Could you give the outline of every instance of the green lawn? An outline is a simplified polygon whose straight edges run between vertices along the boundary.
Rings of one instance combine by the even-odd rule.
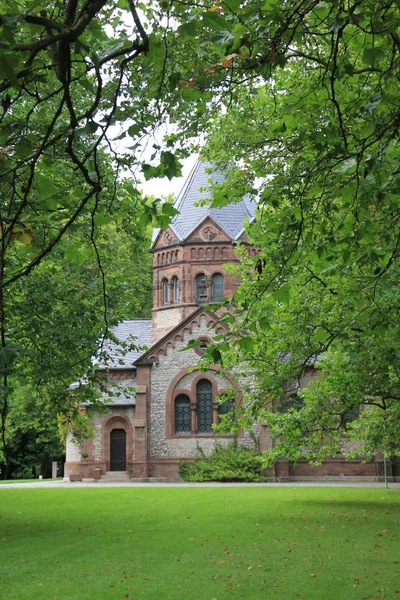
[[[169,599],[222,600],[233,598],[294,600],[400,598],[400,490],[324,488],[153,488],[0,489],[0,599],[60,600],[87,599],[165,600]]]

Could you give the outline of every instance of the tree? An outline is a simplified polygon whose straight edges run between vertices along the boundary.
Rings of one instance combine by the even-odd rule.
[[[41,474],[45,477],[50,477],[52,472],[52,462],[57,461],[60,467],[64,460],[65,447],[60,437],[56,410],[56,406],[46,396],[42,388],[39,395],[37,387],[26,385],[15,390],[12,397],[13,402],[9,412],[6,433],[7,462],[0,461],[1,472],[3,479],[36,478]]]
[[[399,111],[400,39],[396,31],[400,21],[398,2],[307,2],[257,5],[259,18],[250,30],[247,59],[234,47],[230,47],[232,73],[239,77],[240,68],[250,76],[245,86],[237,86],[228,109],[214,125],[207,156],[227,165],[234,159],[238,163],[226,187],[216,191],[214,203],[220,205],[248,192],[259,200],[258,222],[248,230],[251,241],[261,250],[258,256],[250,259],[242,250],[241,287],[227,307],[234,313],[222,316],[230,331],[209,350],[208,360],[219,362],[242,377],[252,373],[245,394],[242,424],[248,425],[260,419],[270,427],[277,442],[266,460],[275,461],[282,455],[295,462],[301,457],[317,463],[326,456],[339,454],[371,456],[378,448],[387,455],[400,453],[399,288]]]
[[[3,412],[2,470],[3,477],[9,478],[13,469],[29,471],[36,466],[47,447],[55,448],[58,435],[57,416],[61,414],[81,424],[76,403],[78,397],[100,407],[98,388],[99,382],[93,361],[95,356],[104,361],[108,359],[102,347],[111,327],[123,318],[145,318],[151,315],[152,296],[151,256],[148,251],[151,233],[140,224],[140,211],[136,210],[134,201],[123,186],[118,186],[114,199],[114,213],[96,222],[96,252],[92,244],[92,230],[85,221],[76,223],[58,244],[51,254],[42,261],[27,279],[16,282],[12,296],[7,297],[6,314],[13,314],[13,322],[8,331],[10,344],[16,351],[13,373],[9,380],[7,411]],[[85,376],[85,385],[72,395],[69,389],[70,384]],[[16,258],[26,248],[19,243],[14,249]],[[23,445],[29,445],[29,450],[20,453]]]
[[[0,39],[2,54],[0,73],[1,108],[0,113],[0,371],[0,433],[3,450],[7,448],[5,426],[12,402],[12,390],[27,385],[42,385],[49,400],[56,399],[60,410],[68,411],[71,401],[66,392],[68,384],[91,367],[91,358],[115,321],[131,315],[134,306],[138,317],[146,309],[149,287],[148,261],[141,257],[147,242],[145,228],[153,214],[163,223],[171,212],[169,205],[159,211],[155,203],[145,202],[131,182],[121,183],[120,172],[136,162],[135,155],[120,157],[111,141],[110,128],[130,118],[129,134],[136,142],[156,124],[161,112],[151,101],[158,87],[157,78],[149,82],[155,60],[149,54],[149,38],[144,28],[151,19],[158,48],[161,27],[157,28],[158,12],[142,10],[140,18],[134,3],[98,1],[38,2],[17,1],[1,4]],[[166,173],[170,176],[179,170],[173,155],[163,154]],[[119,255],[126,261],[133,258],[137,270],[129,274],[130,265],[119,262]],[[114,252],[116,242],[118,236],[119,253]],[[128,14],[132,24],[125,22]]]
[[[214,200],[220,204],[254,189],[254,180],[261,179],[260,231],[252,234],[263,249],[257,268],[258,278],[248,280],[236,300],[243,315],[242,332],[257,326],[260,311],[269,310],[271,296],[274,311],[263,316],[283,314],[288,293],[301,304],[300,290],[308,290],[315,306],[314,337],[301,337],[302,359],[311,351],[328,360],[345,334],[356,343],[353,329],[366,344],[365,323],[359,322],[378,302],[381,320],[375,315],[367,330],[378,335],[379,327],[391,332],[395,273],[397,210],[396,201],[398,110],[399,13],[396,1],[370,0],[338,1],[300,0],[293,2],[223,0],[219,2],[140,4],[140,13],[134,0],[105,0],[34,2],[18,0],[6,4],[0,23],[2,112],[0,116],[1,166],[0,326],[2,377],[2,411],[7,412],[9,382],[18,360],[6,308],[8,295],[12,296],[18,282],[26,281],[78,221],[89,227],[96,257],[96,227],[112,211],[113,195],[103,194],[110,172],[102,150],[108,148],[113,159],[111,170],[114,176],[137,165],[143,141],[161,122],[173,125],[173,130],[155,149],[154,156],[142,166],[145,177],[176,175],[192,138],[209,128],[221,105],[226,114],[215,128],[210,148],[219,160],[243,159],[243,168],[237,170],[230,193],[220,189]],[[342,298],[342,288],[351,296],[355,309],[339,309],[339,299],[331,309],[332,297]],[[319,310],[324,300],[336,318],[337,331]],[[112,137],[131,142],[130,153],[119,154]],[[294,352],[284,345],[288,359],[275,364],[296,364]],[[372,303],[358,308],[360,292]],[[299,310],[299,320],[306,332],[306,315]],[[164,224],[171,213],[169,206],[161,216]],[[156,209],[144,206],[145,219]],[[248,347],[257,342],[241,335]],[[397,352],[387,332],[390,351]],[[23,246],[14,258],[16,244]],[[254,401],[254,415],[261,415]],[[390,382],[398,380],[391,370]],[[242,355],[252,361],[254,354]]]

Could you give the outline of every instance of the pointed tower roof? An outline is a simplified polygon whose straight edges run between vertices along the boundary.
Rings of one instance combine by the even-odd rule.
[[[241,201],[219,208],[212,208],[208,206],[198,206],[199,201],[211,199],[212,195],[211,187],[213,183],[221,183],[225,182],[225,176],[213,167],[210,163],[202,162],[198,160],[192,170],[176,201],[175,206],[179,212],[173,219],[170,227],[180,241],[185,241],[190,235],[208,216],[230,237],[234,240],[238,239],[243,232],[245,218],[250,221],[254,219],[256,203],[245,196]]]

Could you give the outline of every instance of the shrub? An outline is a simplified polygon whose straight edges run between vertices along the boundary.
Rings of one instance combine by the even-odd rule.
[[[259,454],[254,450],[243,448],[237,448],[234,443],[224,448],[221,444],[217,444],[211,455],[207,458],[201,457],[196,459],[192,462],[182,461],[180,464],[180,474],[183,480],[189,482],[202,482],[209,481],[232,482],[258,482],[263,481],[261,458]]]

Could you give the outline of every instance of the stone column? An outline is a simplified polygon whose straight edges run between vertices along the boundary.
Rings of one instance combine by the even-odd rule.
[[[133,478],[148,478],[148,454],[147,450],[148,416],[148,407],[150,396],[150,375],[151,365],[138,366],[137,374],[136,397],[136,402],[134,426],[135,446],[135,451],[132,466],[132,474]]]

